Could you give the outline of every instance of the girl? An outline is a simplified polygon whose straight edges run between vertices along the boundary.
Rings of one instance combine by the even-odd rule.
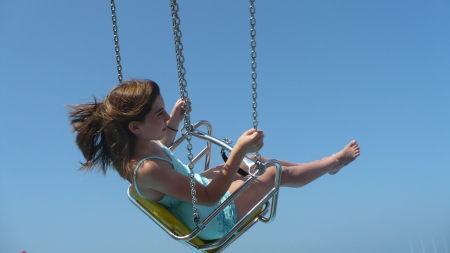
[[[167,147],[172,144],[185,113],[182,100],[178,100],[169,115],[165,108],[164,100],[156,83],[149,80],[129,80],[118,85],[108,94],[103,102],[95,101],[91,103],[71,106],[70,117],[73,130],[77,135],[76,141],[86,160],[80,170],[90,170],[97,168],[104,173],[110,167],[116,170],[122,178],[127,179],[142,197],[161,204],[189,228],[193,230],[196,226],[192,220],[192,208],[189,169],[177,159]],[[242,184],[245,178],[237,173],[243,159],[248,153],[253,153],[262,149],[264,136],[263,132],[252,129],[244,132],[237,142],[226,163],[212,168],[200,174],[196,174],[195,178],[198,182],[195,187],[200,217],[206,217],[221,203]],[[199,238],[208,240],[220,238],[231,229],[238,220],[243,216],[273,187],[275,168],[269,167],[260,177],[231,203],[199,234]],[[279,161],[282,166],[281,186],[300,187],[309,183],[327,173],[334,174],[359,156],[360,149],[356,141],[352,141],[335,155],[305,164]],[[269,160],[262,157],[262,162]]]

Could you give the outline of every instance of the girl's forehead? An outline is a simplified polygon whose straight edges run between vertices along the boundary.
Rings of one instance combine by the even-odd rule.
[[[160,95],[155,99],[152,110],[155,111],[161,109],[161,107],[164,107],[164,100],[162,96]]]
[[[160,103],[164,104],[164,100],[162,96],[163,95],[157,95],[159,96],[155,99],[155,103]]]

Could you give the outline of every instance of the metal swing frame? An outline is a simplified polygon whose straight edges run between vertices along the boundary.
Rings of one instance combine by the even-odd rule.
[[[275,219],[277,206],[278,192],[280,185],[282,168],[278,161],[271,160],[263,164],[264,166],[256,168],[254,172],[249,171],[249,175],[239,188],[228,198],[213,212],[203,220],[202,225],[193,230],[189,233],[184,235],[179,235],[165,225],[160,221],[139,202],[136,197],[132,195],[128,188],[128,199],[134,204],[159,226],[171,237],[195,251],[200,252],[221,252],[250,228],[259,221],[266,223],[270,223]],[[208,225],[210,221],[226,207],[229,203],[235,199],[261,175],[264,174],[266,167],[275,166],[276,170],[276,174],[273,187],[245,216],[241,218],[229,232],[221,238],[215,241],[202,241],[204,245],[199,245],[192,240]],[[205,169],[209,168],[210,157],[213,144],[231,152],[233,148],[224,141],[211,136],[212,128],[209,122],[205,121],[201,121],[193,125],[193,130],[189,133],[195,137],[207,141],[206,147],[193,159],[193,163],[196,163],[205,156]],[[184,133],[169,149],[173,151],[187,138]],[[243,161],[250,168],[255,162],[246,156]],[[206,126],[208,134],[197,129],[202,126]]]

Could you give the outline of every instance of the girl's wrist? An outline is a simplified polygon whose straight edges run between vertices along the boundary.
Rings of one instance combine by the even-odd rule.
[[[168,124],[167,127],[167,128],[173,131],[178,132],[178,129],[176,129],[172,127],[171,128]]]
[[[233,155],[235,155],[239,159],[243,158],[242,159],[248,154],[246,152],[237,145],[233,148],[233,150],[231,154],[230,152],[230,158]],[[234,154],[232,154],[233,152]]]
[[[167,123],[167,128],[172,130],[174,131],[178,131],[179,126],[179,122],[177,123],[174,122],[170,120]]]

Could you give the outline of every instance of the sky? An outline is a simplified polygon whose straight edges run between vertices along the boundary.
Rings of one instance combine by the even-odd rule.
[[[450,252],[450,167],[448,159],[450,136],[450,0],[321,1],[256,1],[258,109],[258,127],[265,132],[265,146],[260,152],[262,156],[294,162],[310,162],[335,153],[352,140],[357,140],[361,148],[361,157],[334,176],[326,175],[299,189],[280,189],[277,217],[272,224],[258,224],[230,246],[226,252],[313,252],[317,253]],[[65,106],[93,101],[94,96],[101,99],[118,83],[114,47],[110,5],[108,1],[0,0],[0,109],[2,117],[0,151],[0,252],[10,253],[61,252],[69,253],[112,252],[189,252],[188,248],[171,239],[126,198],[128,183],[112,170],[106,174],[78,172],[83,158],[75,143]],[[207,120],[213,124],[213,136],[235,140],[246,130],[252,128],[252,115],[249,5],[248,1],[179,1],[188,94],[193,105],[192,121]],[[159,83],[169,111],[179,96],[178,81],[169,1],[118,1],[116,7],[124,78],[149,78]],[[220,163],[218,148],[212,162]],[[176,154],[183,160],[184,150]]]

